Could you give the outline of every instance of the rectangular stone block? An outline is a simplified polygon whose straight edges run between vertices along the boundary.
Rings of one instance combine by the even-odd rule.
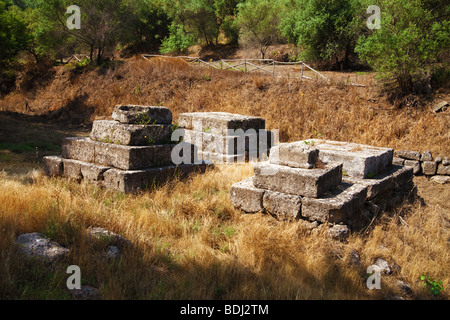
[[[128,124],[172,124],[172,113],[167,107],[153,106],[127,105],[119,105],[114,108],[112,116],[113,120]]]
[[[340,186],[327,193],[323,196],[319,198],[312,198],[306,197],[302,198],[302,209],[301,216],[311,221],[338,223],[344,222],[351,225],[351,221],[360,219],[364,203],[367,193],[367,187],[362,185],[356,184],[342,183]]]
[[[423,161],[421,164],[422,169],[422,173],[425,175],[435,175],[437,171],[437,163],[434,161]]]
[[[193,113],[183,113],[179,115],[178,123],[180,127],[184,128],[184,129],[228,136],[233,135],[234,131],[240,129],[246,132],[252,129],[257,133],[259,129],[265,129],[265,120],[261,118],[223,112],[195,112]]]
[[[397,166],[393,165],[387,169],[387,171],[377,175],[369,179],[365,179],[348,176],[343,176],[343,182],[351,184],[358,184],[367,187],[367,199],[370,200],[381,194],[385,194],[390,191],[396,187],[398,183],[403,184],[408,182],[407,177],[403,177],[403,175],[407,175],[411,168],[406,168],[402,166]],[[412,179],[412,171],[411,173],[411,181]]]
[[[413,171],[414,175],[418,175],[421,171],[421,166],[420,161],[416,160],[405,160],[404,166],[407,167],[413,168]]]
[[[438,175],[450,175],[450,166],[447,166],[441,163],[441,164],[438,165],[437,172]]]
[[[395,151],[395,156],[401,158],[409,160],[420,160],[421,155],[420,152],[416,151],[398,150]]]
[[[88,138],[67,138],[63,144],[63,157],[65,158],[94,163],[103,166],[109,166],[125,170],[137,170],[157,166],[163,166],[172,164],[171,155],[172,149],[175,145],[131,146],[126,146],[94,141]]]
[[[145,146],[166,143],[170,143],[170,138],[172,125],[154,124],[156,125],[137,125],[125,124],[112,120],[95,120],[92,129],[90,136],[91,140],[122,145],[141,146]]]
[[[272,147],[269,159],[270,163],[275,164],[283,165],[296,168],[302,168],[309,169],[313,168],[319,157],[319,150],[309,145],[304,143],[304,141],[297,141],[299,142],[287,143],[282,143],[277,146]]]
[[[50,176],[59,176],[63,175],[63,165],[62,158],[59,156],[47,156],[43,157],[43,170],[45,175]]]
[[[397,165],[402,166],[404,165],[405,159],[397,157],[394,157],[392,163],[393,165]]]
[[[82,179],[81,166],[84,162],[76,160],[70,159],[62,159],[63,163],[63,174],[65,177],[77,180],[81,180]]]
[[[254,164],[254,170],[255,174],[254,181],[254,185],[259,188],[295,195],[313,197],[319,197],[329,190],[340,185],[342,178],[342,164],[330,164],[321,169],[317,168],[313,169],[294,168],[267,163],[267,162]]]
[[[247,213],[264,212],[263,202],[263,198],[265,190],[254,187],[253,182],[253,177],[251,177],[237,183],[233,184],[230,190],[230,199],[234,207]]]
[[[263,206],[266,211],[276,216],[280,219],[285,220],[292,220],[300,218],[301,214],[302,204],[302,197],[283,193],[274,191],[266,190],[263,197]]]
[[[174,178],[184,178],[193,173],[203,173],[212,165],[205,163],[200,164],[194,164],[151,168],[143,170],[129,170],[125,171],[116,169],[110,169],[104,173],[104,187],[114,190],[126,193],[135,193],[147,189]]]
[[[388,167],[392,164],[393,156],[393,149],[377,147],[353,143],[314,139],[307,140],[310,144],[319,150],[320,158],[323,162],[335,162],[343,164],[343,171],[349,176],[353,176],[363,178],[372,177],[379,173],[383,172]]]
[[[87,162],[95,162],[95,144],[89,138],[83,137],[70,137],[64,139],[62,143],[62,158],[68,159],[72,159]]]
[[[96,181],[102,181],[104,178],[104,174],[106,171],[111,169],[111,167],[101,166],[89,163],[83,163],[85,162],[81,163],[81,172],[83,179],[87,179],[86,180],[95,182]]]

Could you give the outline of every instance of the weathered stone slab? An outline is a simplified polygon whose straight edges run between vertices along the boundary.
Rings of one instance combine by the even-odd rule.
[[[376,197],[377,195],[385,193],[390,191],[396,187],[398,183],[407,183],[409,173],[411,181],[413,176],[411,170],[402,166],[398,166],[392,165],[387,171],[377,175],[369,179],[365,179],[348,176],[343,176],[343,182],[353,184],[359,184],[367,187],[367,200],[370,200]],[[402,177],[403,174],[406,177]]]
[[[244,180],[237,183],[233,184],[230,190],[230,199],[234,207],[247,213],[253,213],[260,212],[264,211],[263,202],[263,198],[265,190],[254,187],[253,182],[253,177]]]
[[[450,166],[447,166],[443,164],[439,164],[438,168],[437,169],[437,174],[440,175],[450,175]]]
[[[263,197],[263,206],[266,211],[277,216],[283,220],[292,220],[300,218],[301,214],[302,203],[302,199],[300,196],[292,195],[274,191],[266,190]]]
[[[319,198],[314,198],[306,197],[302,198],[302,210],[301,215],[311,221],[338,223],[344,222],[347,223],[352,220],[358,220],[360,217],[366,197],[367,193],[367,187],[362,185],[356,184],[342,183],[340,186],[327,193],[323,196]]]
[[[386,168],[392,164],[393,156],[393,149],[389,148],[384,148],[352,143],[314,139],[307,140],[310,144],[319,150],[321,160],[326,163],[328,162],[343,163],[343,171],[346,175],[358,177],[362,178],[371,177],[386,170]]]
[[[156,125],[138,125],[124,124],[117,121],[105,120],[95,120],[92,129],[90,136],[91,140],[102,142],[112,143],[122,145],[141,146],[145,146],[166,143],[170,142],[170,138],[172,125],[154,124]]]
[[[63,159],[65,158],[62,159],[63,165],[63,175],[68,178],[71,178],[77,180],[81,180],[83,177],[81,171],[81,165],[86,163],[78,160],[68,159]]]
[[[89,163],[84,163],[84,162],[80,164],[81,173],[84,180],[85,179],[91,181],[102,181],[103,179],[103,174],[108,170],[112,168],[110,167],[102,166]]]
[[[63,165],[62,158],[59,156],[47,156],[43,157],[43,170],[45,175],[50,176],[61,176],[63,173]]]
[[[393,165],[397,165],[402,166],[404,165],[405,159],[396,157],[394,157],[392,163]]]
[[[70,137],[64,139],[62,143],[62,158],[78,160],[86,162],[95,162],[95,145],[92,140],[86,137]]]
[[[433,161],[433,159],[431,151],[427,150],[422,153],[420,161]]]
[[[88,138],[66,138],[63,143],[63,157],[70,159],[93,163],[104,166],[110,166],[125,170],[137,170],[157,166],[163,166],[172,164],[171,155],[172,148],[176,145],[171,145],[167,144],[163,145],[141,146],[126,146],[94,141]]]
[[[194,113],[183,113],[179,115],[178,123],[180,127],[190,130],[228,136],[233,135],[233,131],[240,129],[245,132],[248,130],[253,129],[257,133],[259,129],[265,129],[265,120],[261,118],[223,112],[196,112]]]
[[[16,243],[20,245],[22,249],[28,256],[33,257],[38,257],[43,259],[49,262],[55,261],[63,257],[68,254],[69,250],[54,242],[49,239],[45,238],[42,234],[38,233],[29,233],[25,234],[22,234],[17,237]]]
[[[229,155],[211,152],[199,152],[198,155],[199,159],[216,163],[228,164],[239,163],[243,163],[249,161],[256,161],[258,158],[258,151],[254,151],[248,152],[247,151],[243,154]]]
[[[254,185],[259,188],[295,195],[313,197],[319,197],[329,190],[340,185],[342,178],[342,164],[330,164],[321,169],[317,168],[313,169],[294,168],[272,164],[267,162],[262,163],[256,163],[254,166],[255,177],[254,178]]]
[[[421,168],[420,161],[416,160],[405,160],[404,166],[407,167],[413,168],[413,171],[414,175],[418,175],[421,171]]]
[[[416,151],[398,150],[395,151],[395,156],[398,157],[409,160],[420,160],[421,155],[420,152]]]
[[[422,169],[422,173],[425,175],[435,175],[437,170],[437,163],[434,161],[424,161],[421,163]]]
[[[110,169],[104,173],[104,186],[109,189],[120,191],[126,193],[132,192],[133,193],[146,189],[173,178],[183,178],[193,173],[204,173],[206,169],[212,166],[211,164],[205,162],[201,164],[184,164],[176,166],[155,167],[143,170],[131,170],[125,171],[117,169]]]
[[[436,175],[432,177],[431,176],[431,181],[435,182],[436,183],[442,184],[446,184],[450,183],[450,176],[442,175]]]
[[[113,111],[112,118],[122,123],[133,124],[172,124],[172,115],[171,110],[165,107],[153,106],[127,105],[117,105]]]
[[[273,147],[271,150],[269,159],[270,163],[275,164],[283,165],[296,168],[302,168],[309,169],[313,168],[319,157],[319,151],[318,149],[304,143],[304,141],[297,141],[299,142],[287,143],[283,143]]]

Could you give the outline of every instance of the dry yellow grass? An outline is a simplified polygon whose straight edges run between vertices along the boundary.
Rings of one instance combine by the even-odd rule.
[[[234,209],[229,200],[229,186],[254,174],[251,165],[221,166],[202,175],[193,176],[186,181],[176,181],[138,195],[127,195],[64,179],[44,177],[32,154],[1,153],[9,158],[6,162],[1,159],[0,198],[0,299],[68,298],[65,284],[67,266],[73,263],[81,267],[83,283],[99,288],[100,299],[388,299],[400,295],[408,299],[435,299],[421,284],[420,275],[427,274],[442,281],[445,289],[437,298],[448,299],[450,255],[449,244],[449,186],[433,185],[423,177],[415,178],[419,193],[427,205],[422,205],[419,199],[379,218],[368,233],[352,235],[346,243],[330,240],[323,234],[311,235],[300,222],[281,222],[266,214],[245,215]],[[23,98],[27,98],[34,113],[45,113],[52,109],[64,108],[58,118],[65,123],[71,115],[91,118],[109,116],[115,104],[165,105],[173,111],[175,120],[180,112],[203,111],[222,111],[261,116],[266,119],[267,129],[280,129],[282,142],[314,137],[314,129],[326,138],[422,151],[428,148],[435,155],[450,155],[448,115],[435,115],[425,110],[394,109],[379,96],[375,87],[349,87],[340,83],[328,84],[291,80],[190,68],[184,64],[157,60],[150,62],[137,59],[102,74],[94,69],[78,76],[62,69],[48,87],[35,93],[18,93],[5,97],[0,103],[3,109],[22,111]],[[24,258],[14,243],[17,235],[25,232],[42,232],[71,250],[67,258],[52,267]],[[129,239],[132,244],[116,262],[101,258],[106,244],[88,240],[85,232],[92,226],[104,227]],[[365,281],[366,268],[380,256],[395,267],[392,275],[382,277],[382,290],[368,290]],[[399,278],[411,286],[413,295],[404,295],[395,284]],[[361,256],[360,263],[351,264],[354,250]],[[14,129],[4,139],[13,139]],[[400,223],[399,215],[403,217],[407,225]],[[28,128],[22,125],[18,131]]]

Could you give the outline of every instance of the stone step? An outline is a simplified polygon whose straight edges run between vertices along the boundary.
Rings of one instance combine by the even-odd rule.
[[[345,175],[363,178],[369,178],[385,171],[392,163],[394,150],[390,148],[384,148],[345,142],[312,139],[305,141],[319,150],[320,154],[320,159],[324,162],[337,162],[343,164],[343,171]]]
[[[323,223],[327,222],[334,223],[342,223],[353,225],[352,220],[357,220],[361,219],[362,212],[367,193],[367,187],[363,185],[347,183],[344,182],[337,187],[318,198],[302,197],[302,203],[301,216],[311,221],[318,221]]]
[[[118,144],[120,145],[141,146],[147,146],[167,143],[171,143],[171,130],[173,126],[160,124],[152,125],[136,125],[120,123],[120,122],[112,120],[95,120],[92,129],[90,136],[91,140],[95,141]]]
[[[295,195],[313,197],[319,197],[329,190],[340,185],[342,178],[342,164],[329,164],[322,168],[309,169],[295,168],[273,164],[266,162],[254,164],[254,170],[255,176],[254,181],[254,185],[259,188]]]
[[[407,188],[411,186],[413,178],[413,169],[406,167],[394,165],[388,167],[387,171],[369,179],[365,179],[348,176],[343,176],[343,182],[354,184],[359,184],[367,187],[367,199],[371,200],[380,195],[389,192],[394,189],[403,188]]]
[[[260,212],[264,211],[263,202],[263,198],[265,191],[264,189],[256,188],[253,183],[253,176],[242,181],[233,184],[230,190],[230,199],[234,207],[243,211],[247,213],[253,213]]]
[[[126,193],[135,193],[147,189],[174,178],[184,178],[193,173],[203,173],[207,170],[205,169],[213,167],[211,163],[203,162],[200,164],[190,164],[174,165],[162,167],[151,168],[143,170],[127,170],[127,171],[115,169],[110,169],[104,173],[104,187]]]
[[[63,166],[62,157],[60,156],[46,156],[44,157],[43,158],[43,170],[45,175],[53,177],[54,176],[61,176],[63,173]]]
[[[287,143],[282,143],[277,146],[275,146],[271,149],[269,161],[273,164],[283,165],[291,167],[298,168],[312,169],[316,163],[319,157],[319,151],[318,149],[304,143],[304,141],[297,141],[299,142]]]
[[[85,179],[92,182],[97,182],[103,180],[104,174],[107,170],[111,169],[111,167],[102,166],[77,160],[70,159],[66,159],[62,158],[61,160],[63,164],[63,169],[62,174],[63,176],[77,180]]]
[[[244,132],[250,129],[254,129],[257,133],[259,129],[265,129],[265,120],[261,118],[223,112],[196,112],[192,113],[180,113],[178,120],[178,125],[184,129],[210,133],[228,136],[232,135],[235,130],[240,129],[244,131]]]
[[[270,131],[262,130],[256,131],[249,133],[244,133],[238,136],[225,136],[220,134],[216,134],[191,130],[183,130],[183,141],[191,143],[197,146],[202,152],[210,152],[229,155],[241,154],[246,151],[255,151],[260,149],[267,150],[274,144],[274,136]]]
[[[293,220],[301,218],[302,206],[302,197],[274,191],[266,190],[263,197],[263,206],[266,211],[272,214],[277,216],[280,220]]]
[[[128,124],[172,124],[172,115],[171,110],[165,107],[155,106],[126,105],[119,105],[114,108],[112,116],[113,120]]]
[[[172,149],[175,145],[130,146],[126,146],[95,141],[89,138],[79,137],[65,138],[62,145],[62,156],[63,158],[76,160],[98,164],[98,165],[109,166],[125,170],[137,170],[151,167],[168,165],[172,164],[171,155]]]

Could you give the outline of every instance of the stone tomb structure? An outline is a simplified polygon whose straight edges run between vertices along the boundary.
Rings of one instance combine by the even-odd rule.
[[[198,148],[198,158],[203,160],[212,161],[220,163],[231,163],[249,161],[261,159],[267,160],[270,148],[275,144],[277,138],[274,132],[267,131],[265,128],[265,120],[261,118],[223,112],[196,112],[192,113],[183,113],[179,115],[178,124],[184,130],[183,134],[185,142],[191,143]]]
[[[230,191],[231,202],[237,208],[247,213],[265,212],[287,220],[302,219],[316,225],[325,224],[341,227],[345,226],[348,230],[360,228],[368,223],[386,204],[386,200],[398,193],[400,198],[413,189],[413,168],[392,165],[393,149],[375,147],[351,143],[320,140],[307,140],[290,143],[282,143],[271,148],[269,161],[254,164],[254,176],[234,184]]]
[[[204,172],[210,163],[193,159],[196,152],[193,146],[182,142],[183,146],[176,142],[171,141],[171,135],[174,128],[172,124],[172,112],[167,108],[163,107],[133,106],[116,106],[112,115],[113,120],[95,120],[89,137],[71,137],[64,140],[62,146],[62,156],[56,156],[44,157],[44,171],[51,176],[63,176],[79,180],[85,179],[105,187],[123,192],[135,192],[174,176],[185,176],[193,172]],[[172,158],[173,154],[181,156],[184,150],[190,151],[189,159],[193,160],[182,163],[173,163]]]

